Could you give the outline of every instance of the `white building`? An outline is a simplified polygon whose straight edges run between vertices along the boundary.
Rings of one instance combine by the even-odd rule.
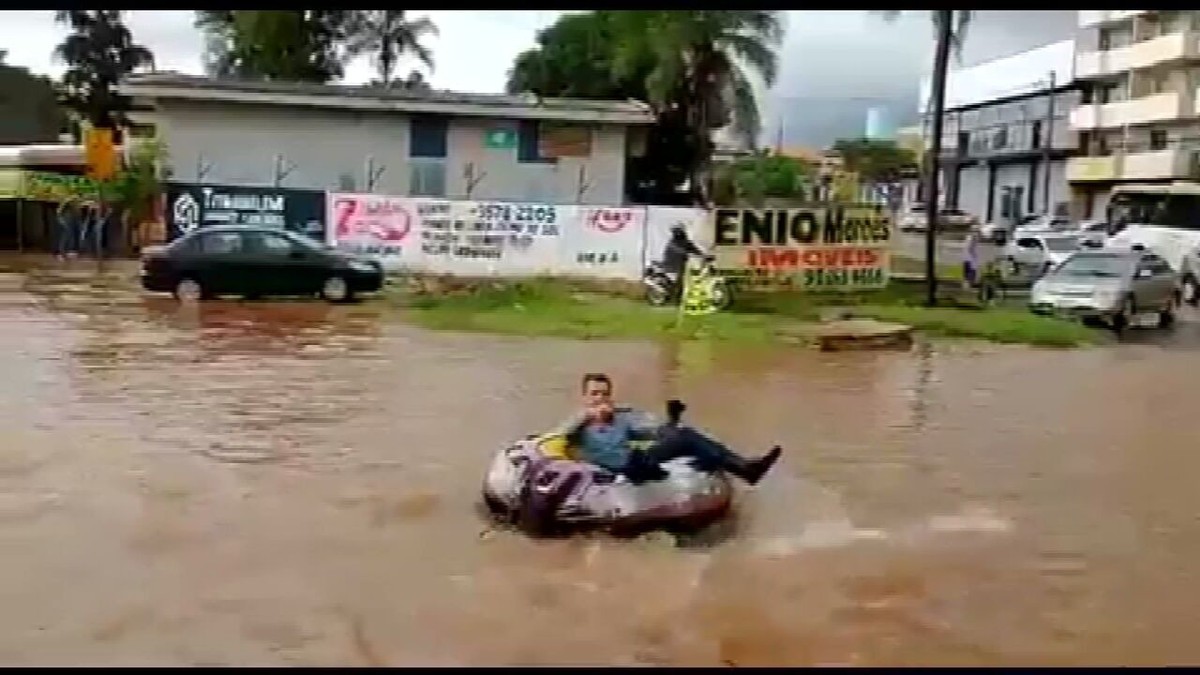
[[[943,205],[973,214],[985,222],[1011,222],[1025,215],[1049,212],[1065,212],[1069,207],[1070,194],[1066,177],[1066,162],[1078,150],[1077,138],[1068,125],[1069,112],[1078,104],[1079,93],[1073,82],[1074,42],[1064,40],[1028,51],[949,72],[947,83],[946,112],[943,118],[943,142],[940,184]],[[926,77],[922,84],[920,113],[926,121],[931,81]]]
[[[1079,133],[1083,155],[1070,161],[1067,175],[1083,216],[1096,217],[1102,213],[1112,186],[1125,182],[1166,182],[1197,178],[1200,131],[1200,10],[1085,10],[1079,12],[1080,35],[1075,56],[1075,74],[1083,84],[1083,99],[1070,115],[1071,127]]]

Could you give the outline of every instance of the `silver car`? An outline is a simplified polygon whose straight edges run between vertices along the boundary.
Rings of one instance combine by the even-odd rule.
[[[1032,289],[1029,301],[1030,309],[1036,313],[1072,315],[1087,321],[1102,321],[1120,332],[1131,325],[1138,316],[1152,311],[1158,315],[1159,325],[1165,327],[1173,323],[1180,299],[1180,277],[1163,258],[1145,250],[1100,249],[1076,252],[1036,282]]]
[[[1048,232],[1023,233],[1019,230],[1005,247],[1004,255],[1014,272],[1031,271],[1036,275],[1046,273],[1080,249],[1080,240],[1077,235]]]

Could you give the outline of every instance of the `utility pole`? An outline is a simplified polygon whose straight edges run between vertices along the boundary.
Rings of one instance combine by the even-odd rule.
[[[1054,132],[1055,101],[1056,97],[1056,72],[1052,69],[1049,74],[1047,113],[1045,123],[1046,129],[1043,135],[1042,170],[1043,214],[1049,218],[1051,209],[1050,189],[1051,183],[1051,150],[1053,146]]]
[[[925,242],[926,304],[931,307],[937,305],[936,248],[936,228],[938,219],[939,165],[942,144],[946,83],[952,37],[954,10],[936,10],[937,36],[932,82],[931,137],[926,175],[926,237]]]

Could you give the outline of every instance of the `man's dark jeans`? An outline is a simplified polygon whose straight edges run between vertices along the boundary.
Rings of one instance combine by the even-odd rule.
[[[659,479],[665,475],[659,464],[682,457],[694,458],[697,468],[710,471],[728,467],[738,461],[738,456],[726,446],[690,428],[675,426],[663,426],[658,431],[658,437],[651,447],[644,451],[636,451],[631,454],[629,464],[623,472],[632,480],[636,482]]]

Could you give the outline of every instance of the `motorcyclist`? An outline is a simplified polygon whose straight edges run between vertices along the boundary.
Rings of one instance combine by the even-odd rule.
[[[676,223],[671,227],[670,236],[662,255],[662,268],[669,275],[678,290],[684,271],[691,255],[704,258],[706,254],[690,239],[685,228],[682,223]]]

